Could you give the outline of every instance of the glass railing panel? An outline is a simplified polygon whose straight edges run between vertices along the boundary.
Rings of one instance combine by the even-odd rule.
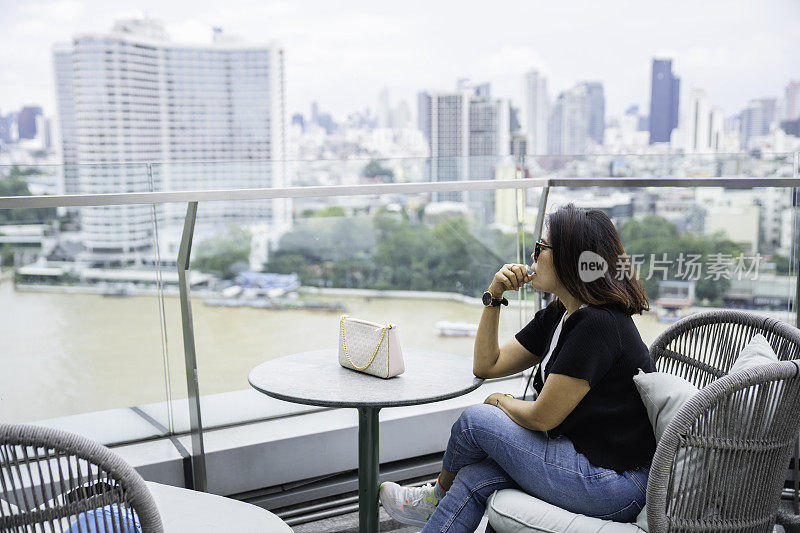
[[[422,348],[472,356],[475,329],[483,309],[479,299],[502,264],[520,261],[515,188],[492,191],[469,191],[464,203],[431,201],[432,193],[242,201],[234,202],[237,214],[246,213],[258,202],[269,208],[249,221],[225,219],[213,202],[200,202],[192,249],[191,272],[201,281],[192,287],[192,309],[204,427],[208,428],[277,415],[301,409],[287,404],[281,409],[261,401],[246,381],[250,370],[268,359],[305,351],[337,347],[340,314],[398,326],[403,348]],[[165,298],[168,345],[176,432],[189,428],[185,405],[186,391],[179,300],[169,292]],[[524,304],[515,293],[508,295],[513,304],[501,320],[501,337],[508,338],[520,329]],[[177,223],[159,228],[164,258],[177,255],[181,227]],[[270,217],[283,209],[289,214],[288,222]],[[172,206],[185,212],[185,204]],[[526,247],[533,239],[528,231]],[[483,218],[491,211],[493,219]]]
[[[793,305],[796,280],[796,208],[793,204],[792,189],[781,187],[727,188],[723,187],[599,188],[550,187],[547,214],[569,203],[584,208],[594,208],[604,211],[615,224],[627,255],[650,301],[650,310],[634,317],[643,339],[648,345],[673,322],[690,314],[710,309],[731,308],[746,309],[794,323]]]
[[[246,380],[249,369],[270,358],[326,346],[336,348],[339,314],[399,324],[404,346],[436,349],[471,356],[473,340],[468,331],[481,317],[478,299],[496,270],[505,262],[530,262],[542,189],[461,190],[392,195],[200,202],[192,256],[193,311],[204,425],[217,427],[270,416],[263,397],[251,389]],[[187,204],[159,204],[153,220],[153,206],[116,206],[73,209],[58,208],[46,224],[59,253],[46,256],[46,267],[59,260],[80,271],[77,281],[66,278],[71,291],[84,293],[86,284],[101,294],[47,294],[104,311],[99,318],[80,306],[74,314],[66,304],[56,307],[54,318],[68,313],[67,324],[75,337],[59,343],[56,353],[87,368],[85,377],[76,377],[76,370],[60,371],[76,400],[60,401],[57,392],[34,396],[25,410],[15,408],[26,396],[0,399],[3,419],[26,421],[133,406],[145,427],[182,432],[189,428],[182,326],[177,287],[177,254]],[[793,321],[797,256],[797,215],[789,188],[735,189],[696,187],[581,188],[551,187],[548,198],[548,212],[567,201],[607,211],[620,229],[627,252],[646,255],[698,250],[734,255],[739,250],[754,250],[762,255],[759,278],[712,290],[704,279],[695,284],[695,300],[687,312],[706,306],[746,306]],[[511,179],[525,177],[596,176],[668,177],[673,176],[727,176],[792,176],[792,156],[714,155],[708,156],[596,156],[577,158],[496,158],[482,167],[474,157],[475,179]],[[352,185],[425,181],[426,158],[363,158],[359,160],[295,162],[290,175],[304,185]],[[658,308],[677,286],[659,285],[654,277],[644,281],[654,309],[636,320],[648,345],[676,316]],[[24,310],[29,292],[13,285],[18,268],[39,264],[44,253],[27,250],[8,255],[15,264],[3,268],[3,308]],[[532,291],[509,295],[513,304],[501,318],[501,338],[508,338],[532,317],[542,302]],[[43,349],[18,327],[13,365],[32,364]],[[123,174],[145,175],[155,190],[164,190],[166,165],[144,164]],[[63,181],[64,168],[38,169],[24,178],[32,193],[38,182]],[[664,244],[637,241],[638,231],[663,230],[674,226],[677,236]],[[85,354],[96,354],[116,338],[109,350],[120,356],[103,356],[95,376]],[[91,379],[112,383],[112,394],[94,398]],[[257,175],[259,162],[209,164],[213,167],[249,168]],[[196,167],[173,164],[168,172],[183,171],[188,189]],[[134,240],[119,249],[101,246],[103,238],[119,241],[121,235]],[[232,182],[201,182],[194,189],[237,188]],[[464,323],[442,335],[437,322]],[[160,264],[164,299],[158,298],[156,264]],[[43,327],[32,315],[20,314],[27,327]],[[169,388],[165,381],[164,354],[169,357]],[[5,226],[27,226],[27,219],[16,218]],[[306,333],[297,334],[286,325],[299,324]],[[713,241],[717,229],[728,237]],[[160,262],[154,252],[157,231]],[[94,253],[76,258],[88,246]],[[162,334],[161,305],[167,326]],[[97,330],[110,332],[105,341]],[[19,369],[36,373],[38,366]],[[94,318],[78,320],[82,313]],[[286,291],[285,284],[300,286]]]
[[[11,422],[38,422],[90,434],[104,443],[137,440],[165,433],[137,413],[135,406],[166,400],[159,304],[156,294],[155,239],[156,222],[152,205],[81,208],[0,209],[0,254],[2,261],[0,308],[7,310],[0,324],[0,336],[3,340],[0,379],[0,419]],[[41,173],[21,173],[33,189]],[[0,179],[6,185],[12,178],[9,173]]]
[[[64,181],[64,166],[56,164],[15,164],[13,165],[0,165],[0,177],[2,181],[0,185],[0,196],[20,196],[65,194]]]
[[[794,153],[758,153],[731,153],[695,154],[665,153],[661,154],[607,153],[599,153],[575,155],[528,155],[523,158],[526,175],[533,177],[625,177],[656,178],[693,176],[698,177],[731,177],[738,176],[761,177],[792,176],[792,164]]]

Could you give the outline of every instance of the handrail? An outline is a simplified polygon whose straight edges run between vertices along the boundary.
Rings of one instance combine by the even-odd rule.
[[[65,195],[0,197],[0,209],[96,206],[242,200],[296,198],[402,194],[455,191],[532,188],[537,187],[601,187],[614,188],[637,187],[715,187],[738,188],[771,187],[800,187],[800,177],[744,177],[737,176],[708,178],[686,177],[648,178],[639,177],[625,178],[602,177],[594,178],[577,177],[539,178],[527,178],[504,180],[488,180],[378,184],[241,189],[205,190]]]

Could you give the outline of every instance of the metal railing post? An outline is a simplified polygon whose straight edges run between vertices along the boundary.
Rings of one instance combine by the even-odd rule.
[[[795,296],[793,304],[795,313],[795,327],[800,327],[800,217],[798,213],[799,206],[793,205],[800,202],[800,188],[796,187],[792,191],[792,197],[793,208],[795,216],[793,221],[794,225],[793,230],[795,270],[796,285]],[[793,495],[792,504],[794,515],[800,515],[800,435],[794,446],[793,475]],[[793,164],[792,175],[796,179],[800,173],[800,152],[794,152],[792,164]]]
[[[537,240],[541,238],[544,222],[550,186],[550,179],[548,178],[545,185],[542,189],[539,201],[536,224],[534,230],[533,238]],[[534,303],[537,311],[542,308],[542,300],[541,293],[535,291],[534,296]]]
[[[190,282],[188,278],[192,241],[198,203],[191,201],[188,205],[178,256],[178,271],[186,374],[192,453],[193,489],[206,492],[207,485],[200,402],[199,385],[190,298]]]

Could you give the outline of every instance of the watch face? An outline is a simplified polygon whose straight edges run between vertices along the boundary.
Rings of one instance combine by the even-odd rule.
[[[490,306],[492,303],[492,297],[491,293],[487,291],[483,294],[482,298],[482,302],[484,306]]]

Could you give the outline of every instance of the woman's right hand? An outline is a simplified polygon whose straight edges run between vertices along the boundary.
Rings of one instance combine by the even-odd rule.
[[[506,264],[496,273],[488,289],[492,296],[498,299],[502,297],[503,292],[507,290],[517,290],[525,284],[531,281],[534,276],[527,274],[527,266],[520,264]]]

